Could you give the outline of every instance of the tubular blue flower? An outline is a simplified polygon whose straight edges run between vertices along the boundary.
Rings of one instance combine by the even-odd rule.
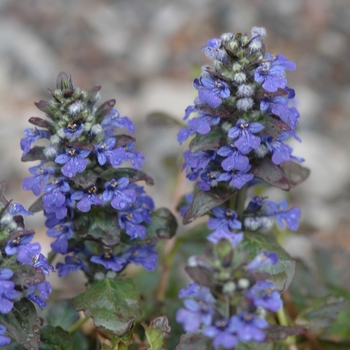
[[[114,109],[112,109],[112,110],[107,117],[103,120],[101,124],[104,130],[106,138],[107,137],[112,136],[114,133],[115,129],[120,128],[126,128],[130,133],[134,133],[135,131],[134,125],[132,121],[127,117],[125,116],[120,118],[120,114],[118,110]]]
[[[127,156],[124,148],[122,147],[114,148],[116,143],[116,139],[114,138],[108,138],[107,140],[102,142],[95,146],[95,150],[97,154],[99,164],[104,165],[107,161],[107,160],[114,166],[118,166],[122,164],[122,161],[127,159]]]
[[[187,298],[192,297],[190,298],[195,298],[199,300],[201,300],[208,304],[214,304],[215,300],[211,293],[209,288],[201,286],[196,283],[191,283],[185,288],[181,289],[179,293],[179,297],[180,299]]]
[[[301,210],[297,207],[293,207],[286,211],[288,205],[287,201],[283,201],[279,204],[272,201],[267,201],[265,202],[267,209],[263,213],[264,215],[269,216],[273,216],[276,220],[278,224],[281,228],[284,227],[284,221],[288,228],[292,230],[297,230],[299,226],[299,222],[301,215]]]
[[[14,282],[9,279],[13,276],[13,271],[8,268],[2,268],[4,269],[0,269],[0,313],[5,314],[9,313],[11,310],[13,306],[13,302],[12,300],[18,297],[18,293],[15,289],[14,290],[15,286]]]
[[[126,153],[126,160],[129,160],[132,165],[135,169],[140,170],[142,169],[142,163],[146,160],[144,156],[142,155],[140,151],[133,151],[134,147],[134,143],[132,142],[131,142],[124,146],[124,149]]]
[[[5,251],[7,255],[13,255],[17,253],[17,260],[22,263],[26,264],[31,265],[32,259],[35,256],[40,253],[41,248],[39,243],[35,243],[29,244],[34,235],[32,234],[25,234],[27,235],[19,236],[14,239],[9,241],[5,247]]]
[[[190,168],[193,172],[197,172],[202,169],[205,169],[211,160],[214,160],[216,156],[216,152],[214,151],[201,151],[193,153],[192,154],[190,150],[186,150],[184,154],[185,161],[182,169]]]
[[[91,257],[90,261],[99,264],[103,265],[106,269],[110,269],[114,271],[119,271],[125,266],[126,262],[127,262],[125,258],[121,258],[115,257],[115,255],[111,252],[104,252],[99,256],[95,256]]]
[[[92,151],[84,150],[80,150],[76,148],[66,149],[66,154],[61,154],[55,158],[55,162],[59,164],[64,164],[61,169],[62,174],[70,178],[75,176],[77,172],[78,174],[84,171],[87,165],[88,161],[86,158],[90,153]]]
[[[259,123],[254,123],[256,122],[251,123],[243,119],[239,119],[236,124],[236,126],[231,128],[228,133],[228,137],[234,139],[238,138],[238,140],[234,143],[235,145],[241,153],[245,154],[249,153],[253,149],[255,149],[259,147],[261,141],[260,138],[252,134],[260,132],[265,127]]]
[[[37,304],[41,310],[46,306],[46,302],[45,302],[49,297],[49,295],[52,291],[51,284],[47,281],[45,281],[39,284],[32,284],[28,286],[28,291],[29,291],[27,296],[28,298],[29,299]]]
[[[223,231],[216,231],[210,234],[206,239],[215,244],[219,243],[220,240],[228,240],[234,248],[235,247],[243,240],[244,235],[242,232],[238,233],[234,233],[227,231],[221,230]]]
[[[248,342],[252,340],[258,342],[262,342],[266,336],[263,330],[268,327],[268,322],[261,318],[255,316],[253,313],[244,312],[239,315],[232,316],[230,320],[230,324],[231,328],[237,335],[239,339],[243,342]]]
[[[86,212],[90,211],[91,207],[91,205],[102,205],[103,203],[98,194],[96,194],[96,190],[97,190],[95,186],[91,186],[90,188],[84,191],[76,191],[72,193],[71,198],[73,200],[78,200],[77,204],[77,208],[82,212]]]
[[[0,347],[4,347],[10,343],[11,339],[3,335],[6,333],[6,327],[0,324]]]
[[[56,267],[58,271],[58,276],[63,277],[61,276],[66,276],[70,271],[71,270],[76,273],[78,269],[82,269],[84,272],[87,268],[87,267],[80,257],[76,256],[66,256],[65,259],[65,263],[60,263],[62,262],[57,263]]]
[[[202,171],[200,175],[201,181],[197,182],[197,186],[204,191],[209,191],[212,187],[216,187],[218,183],[218,179],[221,174],[219,171],[214,171],[209,167],[208,167]]]
[[[80,136],[84,130],[83,125],[81,124],[76,124],[73,122],[74,123],[69,123],[66,128],[63,128],[63,131],[65,135],[68,139],[72,139],[76,138]]]
[[[123,210],[127,207],[134,203],[136,199],[136,194],[135,190],[129,187],[129,178],[123,177],[117,180],[113,179],[109,182],[105,184],[105,190],[102,195],[104,202],[111,201],[111,206],[115,209],[119,210]]]
[[[211,130],[211,126],[213,125],[217,125],[220,121],[220,117],[218,117],[208,114],[203,114],[202,116],[196,117],[189,120],[188,125],[192,130],[200,134],[206,134]]]
[[[265,139],[264,142],[265,143],[272,154],[272,156],[271,160],[272,160],[274,164],[278,165],[291,159],[291,154],[292,150],[291,147],[283,143],[283,142],[285,138],[282,134],[277,137],[274,138],[270,136]]]
[[[144,246],[136,246],[131,246],[123,252],[122,257],[125,258],[127,263],[132,263],[136,265],[140,265],[147,270],[154,271],[158,264],[158,257],[157,252],[153,251],[154,245]]]
[[[190,205],[193,201],[194,197],[194,195],[193,193],[189,193],[188,195],[187,193],[185,197],[186,201],[187,204],[186,204],[179,209],[179,213],[182,218],[185,214]]]
[[[120,212],[118,217],[119,219],[119,224],[122,229],[125,229],[127,234],[133,239],[139,238],[143,240],[145,238],[146,234],[146,229],[143,225],[139,225],[146,220],[144,220],[144,213],[137,210],[138,208],[133,206],[132,207],[127,210],[128,211]]]
[[[221,80],[215,78],[209,74],[206,74],[205,77],[201,77],[199,80],[197,79],[194,80],[194,86],[198,91],[198,97],[200,102],[204,104],[206,103],[213,108],[217,108],[222,102],[222,98],[226,98],[230,96],[230,90],[228,84]]]
[[[37,196],[41,194],[42,184],[47,184],[49,177],[54,174],[56,168],[52,167],[46,167],[41,164],[42,165],[31,167],[29,169],[30,173],[34,175],[33,177],[24,178],[22,186],[25,191],[32,190],[33,194]]]
[[[243,171],[241,171],[234,169],[228,172],[223,172],[218,178],[218,182],[224,181],[228,182],[229,180],[229,185],[238,189],[240,189],[248,182],[254,178],[254,174],[247,174],[251,167],[249,164],[246,169]]]
[[[195,132],[194,130],[183,127],[182,127],[178,133],[177,135],[177,139],[180,144],[181,144],[186,141],[189,137],[195,134]]]
[[[212,233],[230,232],[230,229],[239,229],[243,228],[241,222],[237,220],[237,216],[236,212],[230,209],[224,209],[220,207],[215,207],[211,210],[215,217],[210,217],[208,221],[208,227],[212,230],[216,230]]]
[[[221,48],[221,39],[217,38],[213,38],[208,40],[207,45],[204,46],[200,49],[204,51],[207,57],[213,60],[218,60],[222,62],[226,61],[228,57],[226,51],[222,49]]]
[[[272,252],[268,252],[264,250],[260,252],[257,256],[246,265],[246,269],[251,272],[255,271],[255,270],[277,264],[278,260],[278,257],[276,253]]]
[[[202,331],[204,335],[210,338],[214,338],[212,343],[215,349],[222,347],[226,349],[231,349],[235,347],[238,343],[238,338],[233,333],[233,328],[231,320],[222,319],[215,321],[214,325],[207,327]]]
[[[259,306],[271,311],[276,312],[281,308],[283,303],[281,299],[280,294],[275,288],[274,283],[267,281],[262,280],[259,281],[247,291],[246,296],[247,298],[252,300],[254,305],[258,307]]]
[[[51,245],[52,250],[57,253],[65,254],[67,253],[68,245],[68,239],[69,239],[73,236],[73,232],[74,226],[72,222],[66,222],[52,228],[50,228],[47,232],[47,236],[57,238]]]
[[[227,146],[224,146],[220,148],[217,152],[217,154],[221,156],[226,157],[226,159],[221,162],[222,168],[227,171],[229,171],[233,169],[241,170],[242,171],[246,169],[249,163],[249,161],[248,157],[242,155],[241,153],[235,145],[236,144],[232,143]]]
[[[271,54],[267,54],[264,63],[255,70],[254,77],[255,81],[262,84],[262,86],[265,90],[270,92],[274,92],[278,90],[278,88],[282,88],[286,87],[287,81],[285,77],[285,69],[291,70],[295,70],[296,66],[294,62],[288,60],[287,58],[280,54],[275,57],[274,58]]]
[[[26,210],[21,204],[17,203],[10,203],[8,207],[8,213],[11,215],[22,215],[26,216],[33,215],[33,213]]]
[[[37,129],[36,126],[33,130],[33,128],[26,128],[24,132],[26,136],[26,137],[21,139],[20,144],[22,150],[24,155],[28,153],[31,147],[31,144],[38,140],[39,139],[44,138],[49,139],[50,135],[50,134],[47,130],[43,130]]]
[[[54,271],[54,267],[52,265],[48,264],[48,262],[46,258],[43,254],[40,253],[38,257],[35,258],[35,260],[32,265],[34,267],[41,270],[41,272],[45,274],[45,275],[49,275],[49,270]]]
[[[181,308],[177,311],[176,316],[176,322],[183,324],[183,327],[186,332],[194,332],[199,329],[202,324],[208,326],[211,324],[214,311],[211,306],[207,304],[202,301],[197,301],[189,299],[185,299],[184,304],[185,308]]]

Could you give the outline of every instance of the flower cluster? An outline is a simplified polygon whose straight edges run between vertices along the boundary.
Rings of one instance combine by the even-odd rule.
[[[292,155],[292,148],[283,142],[292,136],[300,141],[294,130],[298,124],[299,112],[289,104],[296,94],[287,85],[285,70],[295,70],[295,64],[281,55],[265,54],[265,46],[262,40],[266,35],[265,29],[253,27],[250,36],[243,34],[225,34],[219,39],[212,39],[202,48],[207,56],[214,61],[214,69],[204,65],[200,79],[193,81],[198,94],[193,106],[187,107],[184,119],[188,121],[187,126],[179,131],[177,140],[181,143],[192,137],[189,147],[185,152],[183,169],[187,171],[187,178],[197,183],[194,193],[186,195],[186,205],[179,209],[185,224],[204,214],[209,214],[208,227],[212,232],[206,237],[210,245],[204,257],[191,257],[186,270],[195,283],[180,291],[179,297],[184,300],[184,307],[177,311],[177,320],[187,332],[199,331],[205,336],[213,339],[214,348],[233,349],[240,342],[263,342],[270,324],[266,320],[267,312],[277,312],[282,306],[280,292],[272,281],[271,269],[279,260],[277,254],[260,247],[256,256],[248,257],[249,251],[245,250],[246,236],[257,230],[271,228],[274,219],[280,227],[286,226],[293,231],[298,229],[301,213],[298,207],[288,208],[287,202],[276,203],[264,197],[254,195],[254,185],[269,184],[286,191],[304,179],[302,174],[298,180],[292,175],[304,169],[298,164],[303,160]],[[253,193],[247,201],[247,189]]]
[[[212,339],[214,348],[232,349],[240,342],[247,342],[252,341],[261,342],[266,338],[265,331],[269,325],[265,318],[267,311],[277,312],[283,304],[278,291],[273,283],[266,280],[258,280],[255,275],[258,270],[276,264],[278,260],[276,253],[262,252],[252,260],[248,262],[243,258],[233,259],[232,248],[226,249],[231,245],[229,241],[222,240],[219,249],[214,248],[214,255],[210,261],[199,262],[192,258],[187,270],[197,282],[180,291],[179,298],[184,300],[184,307],[178,310],[176,316],[177,322],[181,323],[187,332],[194,332],[201,329],[203,335]],[[200,276],[204,271],[212,276],[208,287]],[[226,251],[225,256],[222,255],[222,250]],[[233,254],[238,255],[237,250]],[[211,290],[216,292],[211,294]]]
[[[292,155],[292,148],[284,142],[291,136],[300,141],[294,130],[298,123],[299,114],[295,107],[290,106],[295,95],[294,90],[288,87],[284,70],[295,70],[295,64],[281,55],[274,56],[265,52],[265,46],[262,41],[266,34],[265,29],[254,27],[250,36],[242,34],[225,34],[219,39],[211,39],[203,49],[208,57],[214,61],[215,70],[205,65],[200,78],[194,80],[194,86],[198,91],[198,97],[194,100],[194,105],[187,108],[184,119],[187,120],[192,113],[197,115],[188,120],[188,127],[181,129],[177,138],[181,144],[191,136],[195,136],[190,143],[190,149],[184,153],[185,161],[184,166],[191,181],[197,181],[197,186],[204,191],[208,191],[219,186],[241,189],[244,185],[263,180],[275,186],[288,190],[291,186],[283,170],[287,163],[303,160]]]
[[[37,304],[40,309],[46,306],[46,302],[52,290],[49,282],[45,280],[45,275],[54,270],[45,257],[41,252],[41,247],[39,243],[31,243],[34,235],[34,231],[25,229],[23,216],[32,215],[20,204],[7,201],[3,195],[4,183],[1,183],[0,204],[0,314],[5,315],[11,313],[15,302],[20,301],[25,298]],[[4,325],[0,325],[0,347],[5,346],[10,343],[10,338],[5,336],[6,328]]]
[[[119,272],[130,263],[142,265],[146,269],[153,270],[157,265],[157,254],[153,249],[154,241],[146,239],[147,227],[150,223],[154,205],[152,200],[136,182],[142,180],[152,184],[153,180],[140,170],[145,158],[140,152],[134,149],[135,139],[128,134],[118,134],[119,129],[125,128],[129,133],[134,133],[134,125],[128,117],[122,117],[114,107],[115,100],[107,101],[98,108],[94,108],[101,86],[95,86],[88,92],[74,87],[70,77],[64,73],[60,73],[56,82],[56,90],[51,91],[53,98],[50,102],[40,101],[36,105],[51,121],[32,117],[29,122],[44,129],[33,128],[25,131],[26,137],[20,141],[23,152],[22,161],[40,160],[40,164],[29,168],[32,176],[24,179],[23,188],[31,191],[37,196],[44,193],[34,207],[42,208],[46,217],[47,234],[56,240],[50,245],[55,253],[66,254],[65,261],[57,264],[58,274],[64,277],[70,270],[75,271],[82,269],[90,280],[106,269]],[[42,138],[47,139],[47,145],[31,147],[32,143]],[[125,162],[130,162],[133,168],[118,167]]]

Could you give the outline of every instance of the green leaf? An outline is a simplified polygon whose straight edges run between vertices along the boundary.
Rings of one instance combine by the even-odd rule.
[[[282,133],[291,130],[287,123],[284,122],[278,118],[271,117],[269,118],[264,119],[264,125],[263,134],[266,134],[270,136],[275,137],[279,136]]]
[[[72,82],[71,75],[61,71],[58,75],[56,79],[56,87],[57,89],[61,89],[62,91],[67,89],[72,90],[74,90],[73,84]]]
[[[302,166],[298,163],[290,161],[289,162],[285,162],[280,165],[280,166],[283,170],[292,188],[306,180],[309,176],[311,171],[307,168]]]
[[[35,146],[29,150],[29,152],[21,157],[21,161],[24,162],[39,160],[46,160],[46,155],[45,157],[43,150],[44,152],[45,147],[39,146]]]
[[[151,321],[149,327],[145,323],[141,323],[145,330],[147,340],[150,345],[150,350],[161,350],[165,343],[165,338],[168,338],[170,335],[171,327],[170,329],[168,318],[165,316],[159,316]]]
[[[6,314],[0,314],[0,324],[4,325],[7,329],[7,331],[13,339],[23,346],[28,349],[38,350],[40,343],[40,321],[38,316],[34,305],[27,299],[22,299],[22,300],[15,302],[13,307],[10,313]]]
[[[193,201],[190,205],[184,216],[183,221],[184,225],[190,223],[199,217],[205,214],[214,207],[218,206],[223,203],[231,197],[237,189],[216,188],[209,191],[199,191],[194,197]]]
[[[269,184],[273,186],[281,189],[287,191],[289,191],[291,187],[288,179],[282,168],[275,164],[268,158],[265,158],[261,161],[256,163],[252,168],[251,172],[257,177],[263,180]]]
[[[300,312],[300,313],[295,321],[297,325],[303,326],[317,331],[318,330],[329,327],[332,323],[337,317],[338,313],[343,310],[346,306],[348,302],[342,297],[337,296],[333,295],[329,295],[326,297],[314,300],[313,301],[310,306]]]
[[[196,135],[191,141],[189,145],[189,149],[190,149],[192,153],[198,152],[204,150],[214,150],[216,151],[221,147],[226,144],[226,137],[222,131],[223,130],[216,130],[209,133],[203,135],[201,134]]]
[[[175,235],[178,225],[175,216],[166,208],[159,208],[151,213],[151,223],[146,226],[147,231],[147,235],[145,240],[145,244],[149,244],[156,243],[160,239],[169,239]]]
[[[287,346],[281,342],[275,343],[258,343],[254,342],[244,343],[240,342],[236,348],[235,346],[235,350],[288,350]]]
[[[76,226],[79,236],[84,238],[98,240],[102,242],[107,246],[112,247],[116,246],[120,241],[120,228],[117,215],[116,213],[113,214],[103,209],[99,208],[95,208],[87,214],[80,214],[76,222]]]
[[[149,176],[143,172],[136,169],[130,168],[110,168],[102,173],[100,176],[103,180],[109,181],[114,178],[117,180],[122,177],[126,177],[128,178],[130,183],[133,183],[139,181],[145,181],[147,185],[154,185],[154,180]]]
[[[34,213],[39,212],[43,210],[43,207],[42,196],[40,197],[30,206],[28,210]]]
[[[55,327],[61,327],[66,330],[76,322],[80,318],[77,312],[72,306],[71,302],[68,300],[58,300],[49,308],[46,320],[49,325]]]
[[[139,297],[134,284],[130,279],[113,281],[107,279],[96,282],[92,285],[83,293],[72,299],[73,307],[78,311],[83,311],[87,317],[92,317],[95,325],[98,327],[102,327],[110,331],[117,336],[121,336],[127,332],[132,326],[134,322],[134,318],[141,316],[141,310]]]
[[[149,126],[158,126],[162,127],[173,126],[178,126],[183,127],[184,123],[179,120],[175,117],[167,113],[158,111],[154,111],[156,112],[149,113],[146,117],[146,121]]]
[[[270,252],[275,252],[278,256],[279,260],[276,265],[269,266],[258,271],[269,273],[270,278],[275,284],[277,289],[281,291],[286,290],[289,286],[293,278],[295,270],[295,262],[289,254],[278,244],[273,236],[260,233],[254,233],[250,232],[246,234],[242,243],[242,248],[248,251],[250,255],[250,258],[254,258],[257,255],[263,250]]]
[[[96,180],[98,177],[100,175],[91,169],[88,169],[84,171],[84,172],[77,175],[70,179],[80,187],[84,188],[85,189],[95,185],[96,181]]]
[[[211,339],[199,333],[185,333],[187,334],[181,336],[180,341],[178,345],[175,350],[193,350],[197,349],[204,350],[212,350],[213,348]]]
[[[73,343],[70,334],[66,331],[59,327],[54,327],[49,325],[42,328],[40,333],[41,341],[40,346],[40,350],[73,350]]]

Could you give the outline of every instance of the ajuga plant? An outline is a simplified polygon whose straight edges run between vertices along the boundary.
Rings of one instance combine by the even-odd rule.
[[[1,182],[0,187],[0,347],[7,346],[10,342],[10,337],[16,339],[20,344],[24,345],[29,349],[34,349],[38,348],[40,341],[40,320],[36,314],[34,303],[42,310],[46,305],[46,301],[52,291],[50,284],[46,279],[46,275],[55,269],[48,262],[46,258],[41,252],[41,245],[37,242],[31,244],[35,231],[25,228],[23,216],[34,214],[24,209],[21,204],[8,201],[4,196],[5,184]],[[6,331],[9,336],[5,335]]]
[[[87,290],[71,300],[75,309],[84,311],[86,316],[91,316],[105,337],[115,345],[123,335],[131,330],[135,318],[141,315],[139,296],[132,281],[124,278],[126,267],[130,264],[139,265],[148,270],[155,270],[158,260],[155,245],[159,239],[167,239],[174,235],[177,224],[173,215],[165,207],[155,210],[153,200],[137,182],[142,181],[152,185],[153,179],[140,170],[145,158],[134,146],[135,139],[131,135],[118,132],[123,128],[134,134],[134,125],[128,117],[122,117],[114,107],[116,100],[110,100],[95,108],[101,86],[95,86],[88,92],[74,86],[69,74],[59,73],[51,101],[40,101],[35,105],[45,113],[46,119],[32,117],[28,121],[36,127],[25,129],[25,136],[20,143],[23,154],[22,161],[39,161],[40,163],[29,168],[31,175],[23,180],[23,189],[32,191],[39,199],[30,207],[34,212],[42,210],[46,218],[47,236],[52,237],[50,263],[59,254],[65,257],[55,264],[59,276],[65,276],[71,271],[82,270],[87,280]],[[34,253],[26,255],[24,261],[19,259],[24,255],[18,247],[27,247],[32,235],[14,234],[3,239],[10,240],[5,249],[14,255],[18,248],[18,261],[30,264]],[[31,284],[25,295],[37,299]],[[17,293],[9,287],[9,300],[17,298]],[[4,280],[12,277],[9,269],[3,271]],[[40,139],[44,139],[43,145],[31,146]],[[133,168],[123,166],[128,161]],[[39,253],[40,248],[36,246],[35,254]],[[35,285],[41,294],[40,285]]]
[[[183,306],[177,311],[176,319],[188,333],[183,339],[178,349],[211,349],[261,349],[256,343],[276,341],[304,332],[303,327],[286,327],[281,292],[287,289],[293,276],[294,262],[278,244],[274,235],[270,232],[275,220],[280,228],[285,226],[291,230],[297,230],[301,213],[298,207],[288,208],[287,202],[276,203],[263,196],[263,189],[269,185],[288,191],[307,177],[309,171],[298,164],[304,160],[293,155],[291,146],[284,142],[291,137],[300,140],[296,133],[299,115],[297,109],[293,106],[294,90],[287,85],[285,70],[295,70],[296,65],[281,54],[276,56],[267,52],[263,41],[266,35],[265,28],[254,27],[249,34],[224,34],[219,38],[211,39],[202,49],[213,62],[213,67],[203,66],[200,78],[194,80],[194,86],[198,93],[193,105],[187,108],[184,119],[189,122],[178,134],[180,144],[190,138],[189,149],[185,151],[183,168],[187,173],[187,178],[197,183],[194,192],[186,196],[187,204],[180,209],[185,225],[205,214],[209,215],[208,226],[210,233],[207,237],[208,244],[202,256],[193,256],[188,260],[187,273],[195,282],[180,291],[179,298],[183,300]]]

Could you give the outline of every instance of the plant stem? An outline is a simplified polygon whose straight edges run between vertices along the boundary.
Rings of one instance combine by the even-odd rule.
[[[246,199],[247,189],[247,185],[244,185],[237,193],[237,197],[235,209],[238,216],[238,220],[242,222],[243,217],[243,213]]]
[[[81,318],[74,323],[67,331],[71,334],[80,329],[83,325],[84,324],[89,320],[89,317],[83,317],[85,318]]]

